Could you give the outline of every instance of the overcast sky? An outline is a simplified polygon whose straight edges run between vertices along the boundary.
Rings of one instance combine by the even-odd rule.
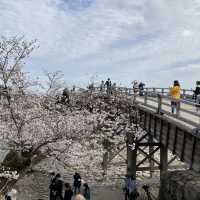
[[[174,79],[180,80],[182,87],[189,88],[193,87],[196,80],[200,78],[200,0],[0,0],[0,34],[6,36],[23,35],[28,39],[38,39],[40,48],[33,53],[26,66],[27,70],[31,72],[36,76],[41,75],[44,69],[49,71],[62,70],[65,75],[66,82],[70,85],[75,83],[79,85],[88,83],[90,79],[100,80],[109,77],[113,80],[124,85],[129,85],[134,79],[145,82],[150,86],[164,86],[168,87]]]

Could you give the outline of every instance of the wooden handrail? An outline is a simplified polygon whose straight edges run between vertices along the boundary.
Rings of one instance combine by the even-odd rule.
[[[171,106],[171,98],[169,95],[169,88],[144,88],[144,90],[142,90],[143,95],[139,97],[139,89],[138,91],[134,93],[133,88],[117,87],[114,89],[118,92],[117,93],[118,96],[123,95],[121,96],[125,95],[127,99],[128,98],[133,98],[133,100],[137,103],[155,110],[158,114],[166,114],[189,124],[193,126],[195,126],[199,127],[200,117],[200,113],[196,112],[197,103],[196,103],[192,101],[191,100],[192,95],[188,94],[185,93],[187,92],[194,92],[191,90],[187,90],[185,89],[181,90],[182,94],[182,98],[178,101],[180,104],[180,106],[176,115],[173,115],[170,110]],[[101,89],[97,87],[93,89],[99,91]],[[189,98],[184,98],[187,97],[187,94]],[[182,115],[185,114],[186,116]],[[154,103],[149,103],[152,102]]]

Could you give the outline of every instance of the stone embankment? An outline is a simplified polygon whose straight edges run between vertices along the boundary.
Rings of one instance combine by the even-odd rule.
[[[161,181],[160,193],[159,198],[161,200],[200,200],[200,174],[190,170],[185,170],[187,171],[178,171],[168,172],[162,176]]]

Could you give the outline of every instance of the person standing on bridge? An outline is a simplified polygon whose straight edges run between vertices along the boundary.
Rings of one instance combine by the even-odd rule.
[[[139,86],[137,81],[135,80],[136,81],[132,82],[133,86],[133,91],[134,95],[138,95],[137,94],[139,90]]]
[[[108,78],[105,84],[106,86],[107,95],[110,95],[111,93],[112,87],[112,83],[110,79],[111,78]]]
[[[145,84],[141,82],[140,81],[138,88],[139,86],[139,96],[143,96],[144,94],[144,88]]]
[[[117,87],[116,83],[113,83],[112,86],[112,93],[115,97],[117,93]]]
[[[200,81],[197,81],[196,83],[196,87],[194,91],[194,96],[196,104],[197,112],[199,112],[200,110]]]
[[[194,99],[197,100],[197,96],[200,95],[200,81],[197,81],[196,83],[196,87],[194,91],[193,90],[194,94]]]
[[[100,92],[104,93],[105,89],[105,84],[103,80],[102,79],[100,86]]]
[[[170,89],[171,103],[172,114],[176,114],[177,115],[179,114],[180,106],[181,90],[179,82],[176,80],[175,79],[174,84]]]

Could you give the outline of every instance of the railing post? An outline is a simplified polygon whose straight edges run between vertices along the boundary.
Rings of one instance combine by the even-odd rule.
[[[148,92],[146,90],[144,98],[144,104],[147,105]]]
[[[129,90],[129,97],[131,94],[131,89],[129,88],[128,92]]]
[[[158,100],[158,104],[157,113],[160,114],[161,114],[162,108],[162,95],[158,94],[157,96]]]
[[[186,96],[186,91],[187,90],[183,89],[183,96],[184,100]]]
[[[180,115],[181,101],[180,101],[175,102],[177,103],[176,110],[176,117],[179,117]]]
[[[129,89],[125,88],[125,93],[126,97],[128,94],[128,90]]]
[[[136,103],[137,95],[137,93],[133,87],[132,91],[133,89],[133,99],[134,103]]]
[[[153,88],[153,94],[156,94],[156,88]]]
[[[164,88],[162,88],[162,92],[161,90],[162,95],[164,95]]]

